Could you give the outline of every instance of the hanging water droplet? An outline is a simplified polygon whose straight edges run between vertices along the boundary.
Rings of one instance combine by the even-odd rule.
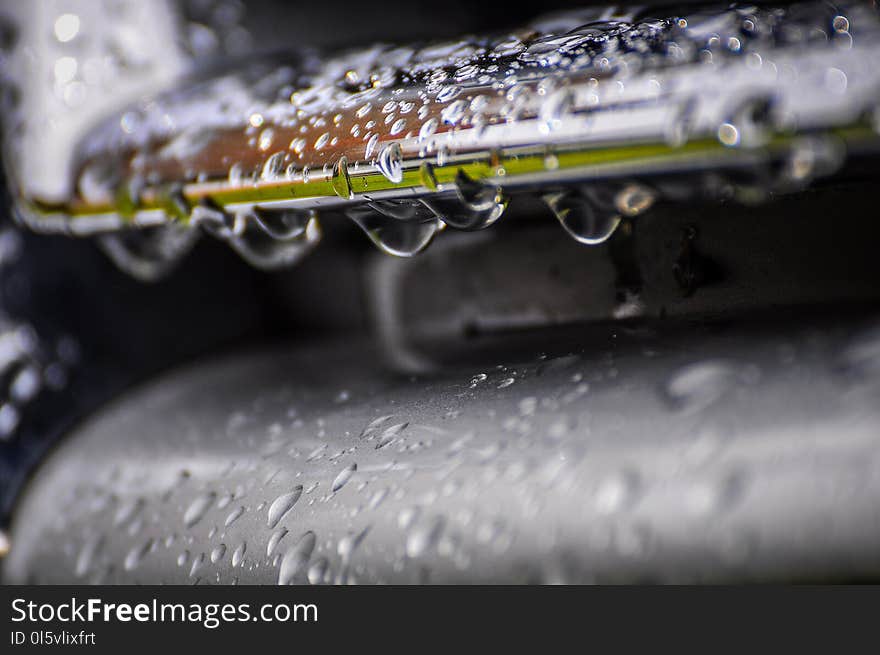
[[[609,239],[620,223],[621,218],[615,211],[600,207],[584,194],[573,190],[565,192],[545,195],[544,199],[556,216],[563,228],[578,242],[590,245],[601,244]]]
[[[421,222],[417,221],[403,221],[386,217],[369,207],[365,206],[351,209],[347,212],[349,217],[358,224],[376,246],[387,254],[402,257],[410,257],[425,249],[430,243],[434,236],[441,228],[441,222],[436,219]]]
[[[432,219],[434,215],[429,207],[424,203],[420,201],[406,200],[385,200],[370,202],[367,206],[388,217],[401,221],[423,221]]]
[[[236,231],[242,229],[244,223],[236,216],[232,216],[221,209],[209,203],[204,203],[194,206],[190,218],[190,226],[199,227],[218,239],[228,239],[234,235]]]
[[[500,218],[508,204],[508,200],[503,194],[500,188],[477,182],[469,178],[463,171],[459,171],[456,177],[456,195],[451,197],[447,196],[438,196],[423,200],[444,223],[458,229],[467,230],[483,229],[491,225]]]
[[[229,240],[230,245],[242,258],[253,266],[265,270],[273,270],[294,265],[314,249],[320,240],[322,233],[315,212],[309,212],[304,231],[298,236],[282,240],[270,234],[260,224],[260,229],[247,228],[240,235],[234,236]]]
[[[309,221],[316,217],[315,211],[283,210],[274,210],[258,208],[254,208],[253,212],[256,222],[264,231],[275,239],[284,240],[292,239],[302,236],[305,232]]]
[[[170,272],[175,264],[192,248],[199,236],[199,232],[178,223],[133,231],[126,231],[103,235],[98,242],[102,250],[120,269],[141,280],[154,281],[159,279]]]

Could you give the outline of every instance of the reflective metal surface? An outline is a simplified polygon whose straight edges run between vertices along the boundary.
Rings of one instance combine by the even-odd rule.
[[[475,343],[467,361],[423,378],[406,378],[387,373],[364,344],[336,343],[317,348],[282,347],[223,359],[161,377],[80,427],[52,456],[32,482],[17,511],[3,577],[8,582],[324,583],[329,582],[571,582],[870,579],[880,570],[880,323],[875,319],[841,311],[835,319],[812,320],[807,316],[705,327],[635,326],[541,334],[538,347],[518,345],[505,359],[503,342]]]

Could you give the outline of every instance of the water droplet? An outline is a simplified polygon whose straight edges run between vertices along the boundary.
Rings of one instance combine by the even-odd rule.
[[[275,528],[282,519],[293,507],[302,495],[303,485],[297,485],[292,491],[276,498],[269,507],[268,514],[268,528]]]
[[[309,568],[307,576],[310,584],[316,585],[326,582],[329,565],[327,558],[319,558]]]
[[[277,240],[288,240],[302,236],[306,231],[309,221],[315,218],[314,212],[310,211],[286,210],[270,210],[255,208],[253,212],[256,220],[260,227],[268,234]]]
[[[439,125],[439,121],[435,116],[425,121],[419,130],[418,139],[419,141],[423,141],[431,137],[436,131]]]
[[[309,531],[304,534],[297,543],[286,552],[281,562],[278,579],[278,585],[288,585],[293,583],[296,576],[307,564],[315,547],[316,541],[316,536],[314,532]]]
[[[378,144],[379,136],[378,134],[373,134],[369,139],[366,145],[365,150],[365,154],[364,156],[366,160],[371,160],[372,157]]]
[[[424,250],[429,244],[442,225],[440,221],[436,219],[421,222],[415,221],[402,221],[384,216],[369,207],[349,209],[348,216],[357,223],[370,239],[379,249],[387,254],[402,257],[410,257]]]
[[[190,505],[185,512],[183,518],[184,524],[188,529],[197,524],[205,515],[213,504],[216,498],[216,492],[208,492],[197,497]]]
[[[378,156],[377,163],[381,173],[391,182],[397,184],[402,182],[403,178],[403,159],[401,149],[399,143],[394,142],[383,147]]]
[[[316,141],[314,145],[315,150],[321,150],[326,146],[330,139],[330,133],[323,133]]]
[[[550,132],[558,126],[562,118],[571,112],[575,102],[575,94],[570,88],[562,88],[548,95],[542,104],[539,113],[543,131]]]
[[[197,557],[193,559],[189,574],[190,578],[196,577],[196,576],[202,567],[206,559],[205,553],[200,553]]]
[[[614,204],[617,210],[623,215],[629,217],[633,217],[641,214],[648,210],[653,204],[656,199],[656,195],[652,189],[640,184],[632,183],[623,187],[615,196]]]
[[[728,122],[724,122],[719,127],[717,133],[718,139],[724,146],[737,146],[740,142],[740,136],[739,131],[736,126]]]
[[[414,558],[421,556],[435,546],[441,535],[445,525],[445,521],[442,516],[437,516],[418,525],[409,533],[406,543],[406,552],[409,557]]]
[[[270,181],[279,177],[284,169],[284,153],[278,152],[270,156],[265,162],[262,168],[260,176],[261,180]]]
[[[736,371],[728,363],[721,361],[707,361],[684,366],[675,372],[665,386],[664,391],[667,399],[674,409],[689,413],[697,412],[716,402],[733,387],[737,379]]]
[[[843,33],[848,32],[850,28],[850,24],[848,18],[842,15],[838,15],[833,18],[832,23],[832,28],[836,31],[834,32]]]
[[[443,123],[451,125],[457,124],[463,117],[468,107],[468,102],[464,100],[457,100],[444,108],[441,113],[441,119]]]
[[[245,511],[245,506],[241,506],[231,512],[226,518],[224,522],[224,527],[228,527],[234,523]]]
[[[75,565],[75,572],[76,577],[83,577],[90,569],[92,564],[103,549],[104,540],[101,535],[94,534],[87,539],[79,553]]]
[[[420,508],[416,506],[413,506],[402,509],[398,516],[398,525],[401,529],[406,530],[410,528],[414,523],[416,519],[420,516],[421,512]]]
[[[770,137],[774,126],[778,121],[775,99],[769,96],[757,96],[746,100],[739,105],[733,113],[731,118],[719,126],[717,136],[720,142],[726,146],[733,147],[741,145],[750,148],[764,145]]]
[[[447,102],[458,96],[461,92],[461,86],[457,85],[447,85],[440,89],[436,97],[436,101],[442,104]]]
[[[601,514],[611,514],[631,507],[636,503],[641,486],[640,478],[634,471],[624,470],[610,475],[601,481],[595,493],[594,501],[597,512]]]
[[[832,67],[826,71],[825,80],[825,86],[830,93],[837,95],[841,95],[846,92],[848,85],[848,79],[846,74],[840,69]]]
[[[353,198],[353,192],[348,169],[348,163],[347,158],[343,156],[339,160],[334,167],[331,182],[332,187],[337,195],[342,198],[347,199]]]
[[[65,13],[58,16],[54,23],[54,34],[57,40],[62,43],[66,43],[72,40],[79,34],[80,26],[80,19],[78,15],[70,13]]]
[[[124,560],[124,569],[127,571],[133,570],[139,566],[144,557],[151,549],[154,543],[154,539],[148,539],[147,541],[131,549]]]
[[[258,148],[262,151],[268,150],[271,146],[274,140],[275,133],[272,128],[265,128],[260,134],[258,140]]]
[[[136,498],[134,499],[129,499],[120,505],[114,517],[113,522],[115,526],[121,526],[132,520],[142,511],[146,504],[143,498]]]
[[[232,566],[236,567],[240,566],[242,562],[247,549],[247,545],[246,542],[242,542],[236,549],[233,553],[232,558]]]
[[[409,424],[408,422],[397,424],[386,428],[379,436],[374,449],[380,449],[392,443],[398,435],[406,429]]]
[[[283,240],[276,238],[269,234],[263,229],[246,229],[241,235],[232,237],[229,242],[232,247],[242,258],[253,266],[266,270],[273,270],[293,265],[307,255],[320,241],[322,235],[320,225],[315,214],[311,211],[304,232],[299,237]]]
[[[217,563],[222,560],[226,553],[227,548],[226,545],[221,543],[216,547],[212,550],[210,558],[212,563]]]
[[[335,492],[341,489],[350,479],[357,470],[357,463],[353,463],[341,470],[334,480],[331,487],[331,491]]]
[[[388,496],[389,490],[386,486],[374,493],[370,500],[368,505],[369,509],[376,509],[384,500]]]
[[[288,533],[287,528],[280,528],[272,534],[267,545],[266,556],[270,557],[277,547],[279,543]]]
[[[405,129],[407,122],[405,118],[401,118],[393,123],[389,131],[389,135],[396,135],[401,133]]]
[[[337,546],[337,551],[342,559],[343,564],[347,564],[350,562],[354,552],[366,536],[369,531],[371,526],[367,526],[358,533],[348,534],[341,538]]]
[[[456,177],[457,195],[451,198],[440,196],[423,200],[444,223],[458,229],[467,230],[485,229],[501,217],[508,204],[508,200],[502,193],[500,188],[471,180],[460,170]]]
[[[620,223],[620,216],[614,212],[600,207],[589,196],[573,191],[554,194],[544,196],[545,201],[554,213],[565,230],[578,242],[590,245],[601,244],[609,239]]]

